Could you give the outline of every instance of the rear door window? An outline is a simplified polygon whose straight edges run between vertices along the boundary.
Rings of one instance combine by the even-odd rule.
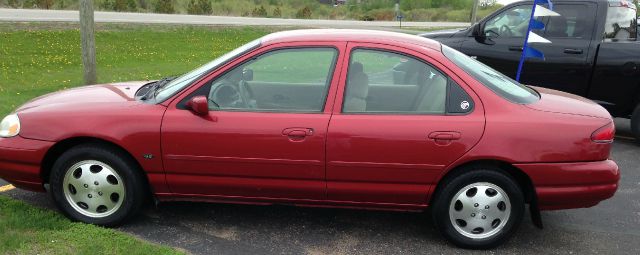
[[[463,109],[447,112],[447,103],[449,86],[459,86],[454,83],[444,74],[432,66],[418,59],[399,53],[374,49],[354,49],[351,55],[346,84],[346,89],[343,104],[343,113],[391,114],[424,114],[443,115],[447,113],[459,114],[471,111],[473,104],[464,90],[455,88],[456,100],[460,99],[466,103],[457,102],[457,105],[462,105]]]
[[[553,10],[562,16],[551,16],[545,19],[545,30],[543,34],[545,38],[591,38],[591,32],[596,20],[589,16],[596,10],[584,4],[555,4]]]

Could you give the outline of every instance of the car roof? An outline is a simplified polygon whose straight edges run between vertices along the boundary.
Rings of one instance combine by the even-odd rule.
[[[436,41],[415,35],[394,32],[375,30],[353,29],[303,29],[299,30],[292,30],[273,33],[262,38],[262,44],[264,45],[287,42],[317,42],[321,41],[348,42],[390,43],[396,44],[409,44],[426,47],[437,51],[441,51],[441,44]]]

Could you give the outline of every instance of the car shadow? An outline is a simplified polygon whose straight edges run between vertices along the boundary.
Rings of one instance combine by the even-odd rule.
[[[445,241],[434,228],[429,211],[419,213],[283,206],[265,206],[222,204],[195,202],[167,202],[144,208],[142,213],[125,223],[117,229],[156,243],[172,246],[192,254],[370,254],[374,253],[391,254],[405,253],[416,254],[424,253],[457,254],[461,252],[486,255],[487,251],[469,251],[458,248]],[[613,251],[627,251],[632,254],[639,249],[636,238],[640,235],[603,227],[609,214],[608,209],[615,210],[614,204],[627,197],[620,197],[593,208],[542,213],[545,228],[541,230],[533,226],[527,209],[520,227],[508,242],[488,252],[506,254],[530,254],[571,253],[583,254],[602,253],[607,254]],[[37,206],[57,210],[48,196],[41,193],[14,190],[4,194]]]
[[[182,202],[161,203],[157,208],[150,208],[138,217],[120,228],[144,238],[186,249],[195,254],[206,254],[211,252],[240,254],[258,252],[262,253],[329,254],[359,254],[400,252],[417,253],[427,250],[443,253],[462,251],[443,239],[433,225],[430,212],[393,212],[346,209],[312,208],[288,206],[263,206]],[[533,226],[527,209],[521,226],[510,241],[494,250],[522,254],[525,246],[528,253],[548,252],[547,248],[573,246],[568,240],[552,238],[557,235],[563,236],[566,231],[553,227],[541,230]],[[545,218],[557,218],[554,214],[544,214]]]

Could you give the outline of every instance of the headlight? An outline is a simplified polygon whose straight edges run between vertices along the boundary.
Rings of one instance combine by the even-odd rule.
[[[19,134],[20,130],[20,122],[18,117],[16,114],[12,114],[5,117],[0,124],[0,137],[6,138],[13,137]]]

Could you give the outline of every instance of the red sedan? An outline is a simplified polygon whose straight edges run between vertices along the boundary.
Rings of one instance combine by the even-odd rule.
[[[178,200],[421,211],[430,206],[435,225],[447,239],[460,247],[491,248],[505,241],[519,226],[527,203],[536,224],[540,224],[539,210],[591,207],[615,194],[620,176],[617,165],[609,157],[615,130],[612,119],[605,109],[587,99],[557,91],[521,85],[500,73],[442,44],[420,37],[388,32],[348,30],[304,30],[275,33],[255,40],[187,74],[150,83],[138,82],[109,84],[75,88],[43,96],[26,103],[2,121],[0,133],[0,177],[24,189],[50,192],[61,211],[73,220],[105,226],[118,225],[135,214],[146,199]]]

